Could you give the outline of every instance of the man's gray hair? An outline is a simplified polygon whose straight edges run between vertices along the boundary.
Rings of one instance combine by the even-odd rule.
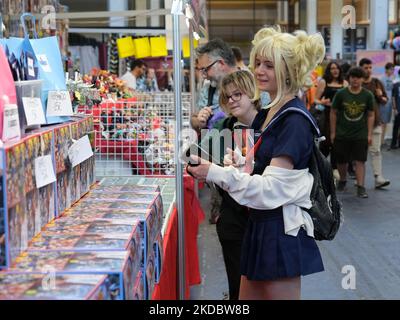
[[[196,51],[197,56],[199,57],[205,54],[215,59],[222,59],[228,66],[234,67],[236,64],[234,53],[229,45],[221,39],[217,38],[209,41],[209,42],[202,46],[197,48]]]

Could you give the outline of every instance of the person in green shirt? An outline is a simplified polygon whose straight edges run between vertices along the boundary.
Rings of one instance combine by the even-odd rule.
[[[349,87],[340,90],[336,94],[332,103],[330,118],[331,130],[330,129],[331,140],[336,158],[340,177],[337,187],[338,191],[344,191],[346,186],[347,165],[351,161],[356,161],[357,195],[362,198],[368,198],[364,185],[365,175],[365,163],[367,159],[368,147],[372,141],[372,134],[374,122],[374,98],[371,92],[363,88],[362,85],[365,74],[362,68],[358,67],[350,68],[349,75]]]

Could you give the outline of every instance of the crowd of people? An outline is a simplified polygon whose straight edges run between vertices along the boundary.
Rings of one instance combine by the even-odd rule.
[[[198,112],[192,116],[191,126],[199,132],[214,128],[232,131],[232,146],[237,145],[237,129],[254,132],[253,148],[229,148],[225,150],[222,166],[193,155],[186,171],[196,178],[207,182],[211,189],[211,210],[210,223],[216,223],[216,229],[221,246],[227,274],[230,299],[300,299],[301,276],[323,271],[324,267],[319,250],[314,238],[312,221],[306,209],[311,207],[310,195],[313,182],[308,166],[319,127],[321,133],[325,138],[319,145],[321,152],[330,159],[339,193],[347,189],[347,174],[354,175],[358,198],[368,198],[365,183],[365,163],[370,156],[376,189],[388,187],[390,183],[383,175],[381,147],[385,145],[385,133],[393,112],[395,116],[390,150],[400,147],[398,133],[400,125],[400,84],[394,81],[394,64],[387,63],[385,76],[380,80],[372,76],[372,61],[366,58],[361,59],[358,66],[329,61],[321,78],[315,77],[315,70],[325,59],[325,47],[323,38],[319,33],[310,35],[303,31],[292,33],[281,32],[280,27],[267,27],[257,32],[253,38],[249,66],[244,65],[237,48],[232,48],[221,39],[214,39],[197,49],[196,70],[198,78],[203,80],[199,86]]]

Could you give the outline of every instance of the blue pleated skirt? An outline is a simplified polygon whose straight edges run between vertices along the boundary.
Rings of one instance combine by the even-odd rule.
[[[302,227],[296,237],[291,236],[284,234],[284,225],[282,212],[277,213],[250,213],[249,219],[242,247],[241,264],[241,274],[247,277],[248,280],[270,281],[279,279],[296,277],[324,271],[324,268],[319,249],[314,239],[308,236],[305,230]]]

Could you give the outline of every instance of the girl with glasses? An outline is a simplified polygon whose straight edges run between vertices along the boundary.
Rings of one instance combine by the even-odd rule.
[[[227,166],[232,165],[239,169],[239,158],[244,159],[249,142],[253,140],[252,132],[259,129],[262,123],[259,119],[265,119],[265,110],[260,111],[261,103],[257,97],[257,89],[254,77],[249,71],[242,71],[234,72],[224,77],[221,83],[219,102],[221,107],[228,116],[215,127],[221,132],[221,137],[227,137],[231,138],[229,142],[225,141],[221,138],[220,151],[222,155],[228,150],[223,162]],[[239,205],[228,193],[221,188],[218,189],[222,197],[222,201],[219,212],[219,217],[216,224],[216,229],[221,246],[228,280],[230,300],[238,300],[241,277],[240,270],[240,265],[241,249],[248,218],[248,212],[247,207]],[[227,145],[236,147],[234,152],[230,149],[224,150]],[[259,112],[264,114],[264,116],[258,116]]]

